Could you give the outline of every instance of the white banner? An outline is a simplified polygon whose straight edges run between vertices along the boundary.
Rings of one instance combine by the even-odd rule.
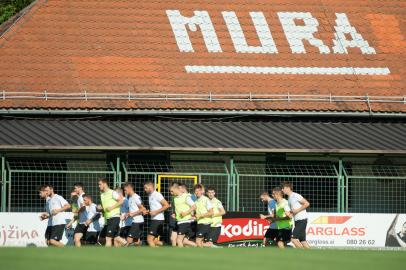
[[[309,213],[307,232],[307,240],[311,246],[331,247],[406,247],[406,214],[366,214],[334,213]],[[46,246],[44,236],[47,225],[47,221],[40,221],[38,213],[0,213],[0,246]],[[72,244],[73,229],[65,230],[62,242],[66,244]],[[66,220],[72,219],[72,213],[66,213]],[[260,235],[258,239],[263,238]]]
[[[48,222],[48,220],[41,221],[38,213],[0,213],[0,246],[35,246],[42,247],[46,246],[45,237],[44,237]],[[70,244],[73,234],[73,229],[65,230],[62,241],[65,244]],[[67,221],[71,220],[72,216],[72,213],[67,212],[65,213]]]
[[[361,214],[357,213],[353,214],[349,213],[309,213],[307,232],[307,240],[311,246],[334,247],[406,247],[406,214]]]

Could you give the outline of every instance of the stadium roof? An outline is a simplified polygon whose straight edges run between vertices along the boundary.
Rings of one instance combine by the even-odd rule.
[[[7,120],[0,120],[0,149],[14,149],[97,150],[141,150],[180,151],[219,151],[242,152],[299,152],[352,153],[406,153],[406,123],[398,122],[342,122],[298,121],[212,121],[148,121],[136,120],[118,121],[96,120],[61,120],[29,119]]]
[[[406,112],[405,67],[406,46],[404,22],[406,2],[401,0],[369,0],[345,2],[336,0],[259,0],[189,1],[169,0],[137,1],[123,0],[119,1],[37,0],[33,6],[0,37],[0,109],[28,108],[33,109],[133,109],[251,110],[369,112]]]

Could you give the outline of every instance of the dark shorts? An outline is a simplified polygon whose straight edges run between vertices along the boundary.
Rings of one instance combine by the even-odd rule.
[[[92,245],[96,244],[98,239],[99,233],[100,232],[86,232],[85,239],[86,244],[88,244]]]
[[[120,221],[120,217],[113,217],[109,219],[108,218],[105,226],[106,228],[106,237],[108,237],[113,238],[118,236],[119,234],[120,226],[119,228]]]
[[[88,228],[89,227],[84,224],[78,224],[75,229],[74,232],[74,234],[80,233],[84,235],[86,234]]]
[[[278,234],[276,238],[276,241],[282,241],[286,243],[290,242],[292,234],[292,230],[290,229],[279,229],[278,232]]]
[[[131,228],[131,226],[124,226],[126,227],[121,227],[120,230],[119,236],[123,238],[127,238],[128,235]]]
[[[209,239],[208,239],[210,242],[217,243],[219,237],[221,233],[221,226],[219,227],[211,227],[210,230],[209,235]]]
[[[264,238],[272,240],[276,240],[274,239],[277,238],[278,234],[278,229],[271,229],[269,227],[265,234]]]
[[[178,232],[177,230],[178,235],[184,235],[189,238],[193,235],[193,233],[191,223],[181,223],[183,224],[178,224]]]
[[[295,221],[295,224],[294,229],[292,234],[292,238],[298,239],[300,242],[306,241],[306,235],[307,219],[302,219],[304,220],[299,220]]]
[[[208,224],[197,224],[196,238],[202,238],[206,240],[208,240],[209,237],[210,227],[212,225]]]
[[[163,234],[163,230],[164,220],[151,220],[150,222],[150,226],[148,230],[148,235],[153,235],[151,236],[157,237]]]
[[[52,226],[51,231],[51,235],[50,239],[57,240],[55,241],[60,241],[62,239],[66,224],[60,224],[62,225],[58,225]]]
[[[129,231],[127,235],[128,238],[132,238],[136,241],[139,241],[137,240],[141,239],[143,224],[144,223],[132,223],[132,226],[131,226]]]
[[[47,226],[45,233],[45,238],[46,240],[50,240],[51,238],[51,236],[52,226]]]
[[[171,217],[169,219],[169,223],[168,225],[172,232],[176,232],[177,230],[177,224],[176,219],[175,219]]]

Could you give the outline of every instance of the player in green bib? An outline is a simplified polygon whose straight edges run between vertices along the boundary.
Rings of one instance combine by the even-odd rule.
[[[190,246],[196,246],[196,243],[188,239],[192,233],[191,223],[193,222],[192,212],[196,210],[196,206],[188,193],[182,192],[178,184],[174,183],[170,186],[170,193],[174,196],[174,200],[175,216],[178,227],[177,234],[178,232],[177,241],[177,247],[184,247],[185,245]]]
[[[292,218],[293,216],[287,200],[283,198],[283,194],[280,188],[277,187],[272,189],[272,195],[276,202],[275,213],[273,217],[271,218],[272,222],[276,222],[278,233],[277,237],[275,239],[279,248],[284,248],[287,243],[290,242],[292,231]]]
[[[197,199],[195,202],[196,206],[196,211],[195,216],[197,223],[196,239],[196,243],[198,247],[211,246],[211,244],[209,241],[209,235],[210,229],[212,222],[213,211],[213,207],[209,198],[204,195],[204,186],[200,184],[196,184],[194,187],[194,193]]]
[[[120,213],[120,207],[123,203],[125,199],[121,195],[109,188],[107,180],[104,178],[100,178],[98,183],[101,194],[101,205],[97,206],[98,211],[103,211],[106,222],[103,229],[102,233],[103,237],[105,234],[106,247],[111,247],[113,244],[113,239],[119,237]],[[119,242],[116,246],[120,246]]]
[[[216,189],[213,187],[208,187],[207,190],[207,195],[213,207],[212,223],[210,228],[209,237],[209,242],[208,240],[209,245],[217,244],[218,239],[221,233],[222,221],[222,216],[226,214],[226,212],[223,206],[221,201],[216,198]]]

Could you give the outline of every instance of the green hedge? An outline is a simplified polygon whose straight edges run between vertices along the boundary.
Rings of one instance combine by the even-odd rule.
[[[2,0],[0,3],[0,24],[1,24],[6,21],[11,17],[24,8],[34,1],[35,0]]]

